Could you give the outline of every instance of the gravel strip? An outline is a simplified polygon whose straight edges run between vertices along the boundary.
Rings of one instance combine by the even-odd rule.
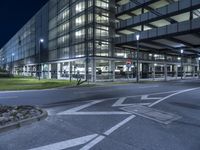
[[[10,124],[12,124],[25,120],[29,119],[34,118],[41,115],[43,112],[42,110],[36,107],[32,106],[6,106],[0,105],[0,127],[6,126]]]

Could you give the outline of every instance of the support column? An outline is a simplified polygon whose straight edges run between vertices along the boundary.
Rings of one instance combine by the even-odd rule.
[[[164,69],[164,77],[165,79],[163,80],[167,81],[167,61],[166,63],[167,59],[166,55],[165,54],[165,58]]]
[[[96,82],[96,61],[94,57],[91,62],[92,62],[91,67],[92,65],[92,82]]]
[[[109,60],[109,65],[110,69],[109,70],[111,73],[111,78],[110,78],[113,82],[115,79],[115,63],[112,59],[110,62]]]
[[[22,75],[25,76],[26,75],[25,72],[25,66],[23,66],[23,71]]]
[[[141,71],[141,64],[143,64],[139,62],[138,65],[138,78],[140,81],[141,75],[140,77]]]
[[[30,67],[31,66],[27,65],[27,75],[30,76]]]
[[[178,65],[175,65],[174,67],[175,75],[176,80],[178,77]]]
[[[182,69],[183,69],[182,73],[183,71],[183,78],[187,77],[186,76],[186,71],[185,73],[186,69],[188,70],[188,68],[185,67],[188,67],[183,65]]]
[[[166,82],[167,80],[167,64],[165,62],[164,67],[164,76]]]
[[[51,79],[51,64],[49,64],[48,67],[48,78]]]
[[[57,79],[60,79],[61,76],[60,73],[61,75],[60,70],[61,72],[60,67],[61,67],[60,63],[57,63]]]
[[[155,79],[155,64],[153,62],[152,66],[152,70],[153,71],[152,74],[153,72],[152,76],[154,81]]]

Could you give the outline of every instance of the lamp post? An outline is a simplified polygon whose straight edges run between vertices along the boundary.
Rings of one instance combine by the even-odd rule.
[[[183,56],[184,50],[181,49],[181,79],[183,79]]]
[[[137,45],[137,59],[136,57],[137,61],[137,65],[136,76],[136,80],[138,84],[139,80],[139,43],[140,35],[138,34],[136,35]]]
[[[14,59],[15,53],[12,53],[11,58],[11,73],[13,74],[14,63]]]
[[[39,42],[39,61],[38,61],[39,63],[38,68],[39,70],[38,75],[40,81],[41,71],[41,53],[40,55],[41,51],[41,46],[43,42],[44,44],[44,39],[40,39]]]

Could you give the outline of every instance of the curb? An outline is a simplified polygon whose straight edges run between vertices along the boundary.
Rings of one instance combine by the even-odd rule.
[[[91,86],[83,85],[81,86],[66,86],[54,88],[44,89],[29,90],[15,90],[1,91],[0,89],[0,94],[5,93],[17,93],[32,92],[36,92],[49,91],[58,90],[62,89],[60,90],[65,89],[76,88],[89,87],[93,87],[93,85]],[[94,86],[96,86],[95,84]]]
[[[47,111],[41,109],[37,107],[35,108],[38,109],[43,113],[41,115],[34,117],[23,120],[13,123],[11,123],[7,125],[0,127],[0,133],[12,130],[17,129],[24,126],[29,125],[35,122],[40,121],[46,118],[47,118],[48,114]]]

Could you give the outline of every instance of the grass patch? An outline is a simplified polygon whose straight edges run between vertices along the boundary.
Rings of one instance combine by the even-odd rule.
[[[73,81],[71,82],[67,80],[53,80],[44,79],[40,80],[33,78],[24,78],[17,77],[13,78],[0,78],[0,91],[11,90],[29,90],[42,89],[46,89],[59,87],[70,86],[74,86],[76,85],[76,81]]]

